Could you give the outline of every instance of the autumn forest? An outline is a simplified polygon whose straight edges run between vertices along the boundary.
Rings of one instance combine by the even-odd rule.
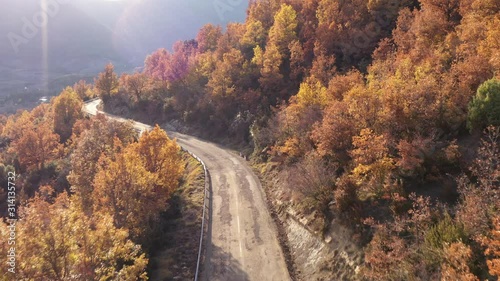
[[[362,256],[357,269],[348,279],[357,280],[498,280],[500,271],[500,5],[496,0],[251,0],[245,23],[232,23],[224,27],[205,24],[193,40],[176,42],[171,50],[160,49],[148,56],[140,72],[118,75],[110,63],[91,83],[83,81],[67,88],[49,102],[31,110],[0,117],[0,210],[6,210],[8,172],[15,172],[19,211],[17,252],[19,278],[26,280],[146,280],[149,252],[161,236],[158,223],[185,172],[186,162],[178,144],[159,126],[139,136],[129,124],[111,121],[100,115],[89,119],[82,110],[83,102],[98,96],[103,102],[103,110],[150,124],[165,124],[244,152],[262,179],[268,195],[285,194],[286,207],[308,216],[308,226],[321,238],[332,226],[332,220],[349,230]],[[7,241],[1,239],[0,249],[8,249]]]

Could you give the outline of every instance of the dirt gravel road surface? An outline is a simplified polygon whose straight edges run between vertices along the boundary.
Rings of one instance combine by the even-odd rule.
[[[176,132],[168,131],[169,136],[176,138],[179,144],[196,155],[204,161],[210,173],[212,186],[211,211],[204,269],[202,275],[202,280],[239,281],[253,280],[260,281],[288,281],[290,278],[282,251],[277,238],[277,230],[267,208],[259,180],[251,170],[245,160],[229,150],[210,142]],[[86,112],[93,115],[97,114],[100,100],[93,100],[85,104],[84,108]],[[133,122],[133,126],[138,130],[149,130],[150,126],[137,122]],[[107,115],[111,118],[117,118],[121,121],[128,121],[128,119]]]

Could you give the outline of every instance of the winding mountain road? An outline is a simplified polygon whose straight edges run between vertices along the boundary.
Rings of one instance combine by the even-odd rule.
[[[259,181],[247,164],[245,160],[226,149],[215,144],[194,137],[171,131],[167,131],[170,137],[176,138],[181,146],[195,154],[204,161],[211,175],[212,191],[212,207],[206,246],[205,267],[202,273],[202,280],[239,281],[255,280],[260,281],[288,281],[290,278],[282,251],[278,241],[276,227],[268,211]],[[112,115],[106,114],[109,118],[124,122],[130,121],[137,130],[142,131],[151,129],[151,126]],[[97,107],[101,101],[96,99],[84,104],[84,109],[88,114],[95,115],[102,112],[98,111]]]

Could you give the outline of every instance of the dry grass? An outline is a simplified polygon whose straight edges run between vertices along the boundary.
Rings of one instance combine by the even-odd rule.
[[[171,280],[193,280],[195,271],[201,223],[201,219],[204,193],[204,175],[202,165],[192,158],[187,153],[183,156],[186,162],[186,168],[182,179],[180,188],[175,193],[170,201],[170,207],[166,217],[166,229],[161,242],[160,250],[153,254],[150,260],[150,280],[156,280],[160,281]]]

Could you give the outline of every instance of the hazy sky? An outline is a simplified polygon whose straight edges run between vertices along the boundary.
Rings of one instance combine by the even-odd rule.
[[[37,23],[42,13],[40,3],[46,3],[49,24],[47,26],[48,34],[49,48],[62,48],[64,44],[78,44],[79,41],[106,44],[111,43],[115,51],[123,56],[142,60],[145,55],[161,47],[170,48],[175,41],[194,38],[199,28],[206,23],[211,23],[223,25],[229,22],[244,21],[248,0],[238,0],[16,0],[0,0],[1,7],[0,14],[1,55],[7,53],[31,53],[35,49],[39,48],[38,44],[42,36],[42,27],[38,28]],[[65,38],[78,40],[71,42],[64,42]],[[34,32],[30,25],[35,25]],[[98,38],[98,42],[91,41]],[[102,42],[103,39],[110,42]]]
[[[207,23],[219,24],[223,26],[229,22],[244,22],[248,0],[68,0],[0,0],[0,96],[27,88],[35,88],[42,92],[56,92],[64,85],[72,84],[81,77],[88,79],[103,69],[106,63],[113,62],[118,72],[131,71],[136,67],[142,66],[146,55],[160,48],[170,49],[174,42],[194,38],[200,27]]]

